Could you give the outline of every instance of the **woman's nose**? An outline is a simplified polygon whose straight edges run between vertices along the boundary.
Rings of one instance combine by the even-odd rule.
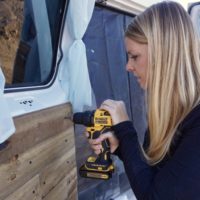
[[[133,65],[129,62],[127,62],[126,67],[126,71],[130,72],[134,72],[135,70]]]

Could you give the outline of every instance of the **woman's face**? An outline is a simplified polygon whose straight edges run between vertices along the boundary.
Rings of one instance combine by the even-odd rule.
[[[128,56],[128,61],[126,66],[126,70],[133,73],[137,79],[137,80],[142,88],[145,89],[146,89],[147,85],[147,76],[148,58],[148,48],[147,44],[142,44],[135,41],[126,37],[125,39],[125,43],[126,49]]]

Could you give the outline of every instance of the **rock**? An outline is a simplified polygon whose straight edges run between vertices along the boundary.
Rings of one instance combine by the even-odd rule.
[[[0,59],[2,66],[2,71],[3,71],[6,78],[6,83],[11,83],[12,81],[13,64],[15,59],[16,49],[17,51],[20,36],[23,19],[23,9],[24,1],[22,0],[0,0]]]

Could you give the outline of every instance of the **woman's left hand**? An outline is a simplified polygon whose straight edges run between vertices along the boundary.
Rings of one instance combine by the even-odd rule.
[[[100,109],[101,109],[105,110],[109,112],[111,116],[113,125],[115,125],[121,122],[129,120],[129,119],[126,109],[125,105],[123,101],[118,101],[107,99],[109,100],[106,100],[101,104]]]
[[[112,153],[116,150],[119,145],[119,142],[115,135],[114,136],[113,132],[107,132],[102,134],[96,139],[90,139],[88,140],[91,147],[97,155],[101,153],[102,147],[102,142],[107,139],[109,140],[110,152]],[[86,137],[88,138],[89,134],[88,132],[85,132]]]

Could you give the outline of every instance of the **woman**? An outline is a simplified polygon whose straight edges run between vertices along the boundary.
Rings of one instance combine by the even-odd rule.
[[[133,73],[136,77],[141,87],[146,90],[146,99],[148,111],[148,129],[145,144],[141,147],[137,139],[137,133],[128,117],[124,103],[120,101],[108,100],[104,101],[100,108],[110,112],[113,122],[113,133],[110,132],[102,135],[99,139],[89,141],[96,154],[100,153],[101,147],[101,142],[108,138],[110,142],[111,152],[119,156],[123,162],[132,188],[138,200],[148,199],[149,200],[167,200],[180,199],[193,200],[200,199],[200,104],[200,54],[199,41],[193,27],[189,16],[181,6],[174,2],[161,2],[150,7],[144,12],[136,17],[128,27],[125,36],[125,43],[128,56],[128,62],[125,70]]]

